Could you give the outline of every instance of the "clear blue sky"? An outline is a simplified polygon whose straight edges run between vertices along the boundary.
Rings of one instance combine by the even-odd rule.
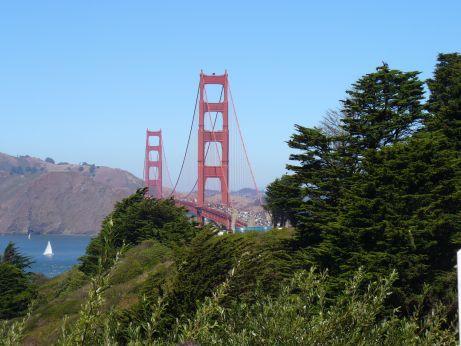
[[[172,174],[176,175],[186,140],[200,70],[219,73],[228,70],[250,156],[255,167],[258,183],[262,186],[283,173],[290,152],[285,143],[292,132],[294,123],[315,126],[328,109],[337,107],[347,88],[358,78],[386,60],[394,68],[423,71],[422,78],[430,77],[438,52],[461,51],[461,1],[192,1],[61,1],[25,1],[1,1],[0,9],[0,151],[13,155],[27,154],[44,158],[49,156],[58,161],[87,162],[122,168],[142,177],[145,127],[163,128]]]

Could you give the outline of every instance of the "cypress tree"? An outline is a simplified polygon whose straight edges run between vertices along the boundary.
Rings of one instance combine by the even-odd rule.
[[[342,101],[342,111],[344,115],[342,127],[349,136],[348,141],[352,154],[359,155],[369,149],[375,150],[399,141],[411,135],[423,118],[423,106],[421,102],[423,98],[423,82],[418,78],[419,72],[404,72],[392,69],[384,62],[383,65],[376,68],[376,72],[365,75],[352,85],[351,89],[346,92],[349,97]]]
[[[14,265],[6,262],[0,263],[0,320],[13,318],[19,316],[24,313],[31,301],[36,295],[36,291],[30,282],[30,278],[22,271]]]
[[[296,219],[298,231],[298,240],[301,246],[312,245],[319,242],[329,222],[335,219],[337,212],[337,204],[340,197],[344,182],[350,173],[347,165],[340,155],[344,150],[342,138],[327,134],[322,128],[307,128],[296,124],[296,132],[292,135],[288,145],[297,151],[289,157],[293,163],[286,167],[295,173],[293,179],[296,179],[301,187],[301,195],[302,201],[297,210]]]
[[[97,269],[99,256],[106,251],[109,258],[113,258],[117,252],[123,245],[130,246],[136,245],[146,239],[154,239],[164,244],[170,245],[174,244],[179,245],[187,244],[195,235],[198,231],[190,221],[184,209],[175,206],[173,199],[167,199],[161,200],[150,198],[145,198],[145,188],[143,189],[138,189],[137,192],[117,203],[112,213],[104,220],[100,234],[91,240],[87,247],[85,255],[79,259],[81,263],[80,268],[84,273],[90,275],[95,273]]]
[[[301,190],[299,184],[294,176],[284,175],[279,179],[277,179],[266,187],[265,209],[271,214],[273,226],[275,227],[279,224],[284,227],[288,220],[292,225],[296,225],[297,221],[296,219],[299,206],[301,202]]]
[[[424,230],[416,225],[415,221],[426,201],[426,193],[431,176],[424,172],[430,168],[424,164],[434,165],[431,145],[423,141],[412,142],[411,136],[420,128],[425,116],[423,109],[423,82],[418,79],[418,72],[404,72],[391,69],[385,64],[372,73],[363,76],[351,88],[340,112],[343,116],[339,124],[341,131],[328,131],[329,135],[320,129],[309,129],[298,126],[289,143],[290,147],[302,151],[290,156],[298,165],[288,165],[302,184],[306,198],[301,208],[304,212],[300,218],[298,233],[306,252],[308,263],[319,265],[330,270],[338,284],[362,265],[371,277],[380,277],[396,267],[400,274],[397,292],[392,298],[395,305],[411,305],[416,298],[412,291],[420,290],[425,279],[430,260],[427,250],[428,237]]]
[[[18,268],[22,271],[26,270],[25,269],[30,267],[30,266],[33,262],[30,257],[22,255],[13,242],[10,241],[6,247],[4,251],[4,253],[2,257],[0,257],[0,262],[6,263],[10,263]]]
[[[29,273],[25,273],[25,269],[29,267],[33,262],[29,257],[22,255],[13,243],[9,242],[3,254],[0,258],[0,320],[13,318],[23,314],[32,300],[36,295],[36,289],[32,282],[32,277]]]
[[[461,147],[461,54],[457,53],[451,53],[449,54],[440,54],[438,57],[438,62],[435,69],[433,78],[428,80],[427,84],[430,91],[430,96],[426,107],[431,115],[427,122],[428,128],[432,131],[441,130],[447,137],[458,151]]]

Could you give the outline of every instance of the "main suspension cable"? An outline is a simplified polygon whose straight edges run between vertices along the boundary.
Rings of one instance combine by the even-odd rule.
[[[262,203],[261,199],[259,195],[259,189],[258,189],[254,173],[248,154],[243,136],[240,126],[233,98],[230,83],[228,81],[229,85],[228,89],[233,111],[235,117],[238,130],[243,147],[247,163],[250,170],[251,175],[255,189],[259,198],[258,198],[261,204]]]
[[[198,183],[198,176],[197,178],[194,185],[190,191],[184,198],[187,198],[192,194],[196,187]],[[212,128],[211,131],[214,131],[216,125],[218,114],[220,112],[217,112],[216,111],[214,120],[212,124]],[[204,162],[206,162],[206,157],[207,159],[208,154],[211,144],[212,143],[208,142],[204,157]],[[224,86],[221,90],[219,101],[220,103],[221,101],[223,96],[224,88]],[[211,117],[209,114],[210,118],[210,122],[211,121]]]
[[[168,163],[167,157],[166,157],[164,145],[162,145],[162,150],[165,164],[167,173],[167,175],[170,185],[171,189],[173,187],[173,183],[171,177],[169,168]]]
[[[175,192],[182,174],[190,143],[193,127],[195,120],[199,94],[199,87],[197,87],[197,92],[195,102],[194,110],[192,118],[192,120],[189,132],[186,148],[178,177],[175,184],[173,189],[169,197],[171,197]]]

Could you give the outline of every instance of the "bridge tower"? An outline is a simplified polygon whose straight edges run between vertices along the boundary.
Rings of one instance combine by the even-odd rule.
[[[148,196],[159,199],[163,197],[162,190],[163,185],[162,180],[162,151],[163,153],[162,145],[162,134],[161,130],[157,131],[151,131],[147,128],[146,135],[145,164],[144,169],[144,175],[145,185],[148,189],[147,192]]]
[[[205,199],[205,192],[206,182],[208,178],[217,178],[220,180],[221,196],[221,203],[226,206],[229,206],[229,137],[228,114],[228,77],[227,71],[222,75],[205,75],[202,71],[200,75],[199,93],[199,118],[198,141],[198,194],[197,203],[199,208],[203,207]],[[222,151],[220,165],[216,166],[210,166],[206,165],[206,149],[207,143],[213,144],[215,142],[220,143]],[[217,129],[205,130],[205,115],[212,112],[216,112],[222,114],[222,129]],[[223,89],[223,98],[217,102],[208,102],[205,87],[208,84],[221,85]]]

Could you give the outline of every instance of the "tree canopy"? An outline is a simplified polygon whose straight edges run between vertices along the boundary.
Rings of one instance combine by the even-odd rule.
[[[290,157],[291,163],[286,167],[294,173],[290,178],[298,183],[298,190],[290,193],[302,196],[294,214],[298,237],[297,245],[306,253],[306,266],[317,265],[330,271],[334,286],[340,283],[362,266],[370,277],[380,278],[394,268],[398,271],[397,288],[391,300],[392,306],[403,306],[404,311],[410,312],[424,291],[427,299],[442,299],[453,304],[455,252],[461,245],[461,160],[460,156],[461,102],[461,56],[457,54],[440,54],[433,78],[427,81],[430,96],[424,103],[424,83],[415,71],[406,72],[392,69],[385,63],[375,71],[360,78],[347,92],[347,98],[341,101],[342,107],[333,117],[330,113],[322,128],[309,128],[297,125],[288,145],[296,151]],[[272,188],[269,201],[277,201],[282,205],[288,205],[289,196]],[[271,183],[271,187],[281,183],[279,179]],[[430,288],[428,293],[425,287],[426,283]]]
[[[136,193],[128,197],[117,203],[113,212],[104,220],[100,234],[89,243],[86,253],[81,259],[81,270],[87,274],[91,274],[95,272],[98,264],[98,259],[103,252],[103,246],[108,246],[107,252],[110,256],[114,257],[117,251],[124,245],[129,246],[135,245],[146,239],[154,239],[164,244],[173,245],[179,245],[188,243],[194,236],[197,231],[193,223],[191,223],[183,208],[176,207],[173,199],[164,199],[160,200],[153,198],[145,198],[145,189],[139,189]]]
[[[34,262],[29,257],[22,255],[13,242],[9,242],[5,249],[3,254],[0,258],[0,320],[13,318],[22,315],[27,309],[32,300],[36,295],[36,288],[32,283],[31,276],[24,271]]]
[[[27,256],[22,255],[14,243],[10,241],[7,245],[4,251],[3,256],[0,256],[0,263],[8,263],[14,265],[22,271],[30,267],[33,262],[31,258]]]

